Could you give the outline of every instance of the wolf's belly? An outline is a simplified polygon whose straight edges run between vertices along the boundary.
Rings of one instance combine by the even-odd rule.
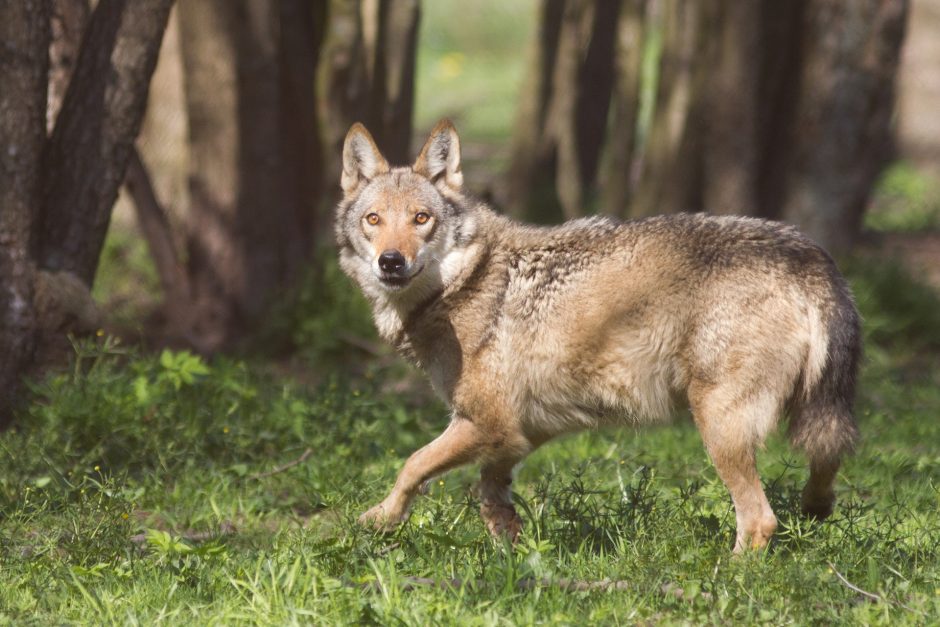
[[[527,389],[519,391],[517,398],[521,400],[520,415],[528,431],[547,437],[582,429],[616,425],[656,422],[668,418],[672,412],[674,399],[679,391],[669,368],[653,368],[640,372],[634,369],[623,368],[613,373],[599,370],[589,374],[582,372],[575,376],[566,376],[564,369],[554,371],[543,378],[528,381]]]

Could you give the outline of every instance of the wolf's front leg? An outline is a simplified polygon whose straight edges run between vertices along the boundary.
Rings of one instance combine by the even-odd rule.
[[[421,484],[427,480],[454,467],[474,461],[480,454],[486,443],[486,439],[477,426],[469,420],[456,417],[438,438],[411,455],[399,475],[391,492],[383,501],[360,516],[358,523],[380,529],[391,529],[406,517],[409,507]]]
[[[514,467],[520,460],[522,456],[514,456],[502,460],[484,464],[481,470],[481,479],[479,487],[481,514],[491,534],[498,537],[503,536],[514,542],[522,527],[522,520],[518,515],[512,503],[511,494],[512,471]]]

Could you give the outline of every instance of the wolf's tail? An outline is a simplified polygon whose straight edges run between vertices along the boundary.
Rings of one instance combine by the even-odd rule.
[[[803,375],[804,388],[794,404],[789,431],[792,444],[804,450],[812,463],[838,462],[842,455],[852,450],[858,438],[858,430],[853,412],[858,366],[861,355],[861,340],[860,317],[844,280],[839,277],[833,288],[833,301],[811,345],[809,359]]]

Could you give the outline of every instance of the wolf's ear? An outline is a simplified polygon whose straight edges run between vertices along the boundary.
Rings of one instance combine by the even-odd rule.
[[[352,125],[345,138],[343,152],[343,170],[341,178],[341,186],[345,194],[349,194],[357,188],[361,181],[367,181],[382,173],[389,172],[388,163],[379,151],[374,139],[363,125],[358,122]]]
[[[435,183],[442,182],[456,191],[462,187],[463,179],[460,162],[460,150],[458,134],[452,123],[446,119],[440,121],[434,128],[419,155],[413,167],[415,172],[426,177]]]

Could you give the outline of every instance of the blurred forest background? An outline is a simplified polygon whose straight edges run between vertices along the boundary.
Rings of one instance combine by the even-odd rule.
[[[460,129],[469,190],[511,215],[545,224],[596,212],[625,218],[680,211],[751,214],[795,223],[842,258],[860,250],[892,250],[936,283],[939,271],[940,73],[940,3],[935,0],[815,0],[736,2],[717,0],[433,0],[182,0],[37,0],[0,3],[4,51],[0,59],[0,282],[0,410],[6,418],[19,380],[71,352],[66,336],[105,330],[148,346],[186,348],[206,355],[226,350],[277,358],[310,348],[375,353],[366,314],[332,263],[331,213],[337,197],[341,140],[352,121],[364,121],[391,162],[409,163],[416,143],[439,117],[451,117]]]
[[[0,0],[0,623],[25,624],[757,624],[924,624],[940,614],[940,297],[940,0]],[[681,414],[669,427],[586,432],[540,448],[520,467],[514,495],[526,527],[513,551],[491,539],[475,514],[474,470],[458,469],[429,484],[406,525],[389,537],[358,527],[356,517],[389,487],[406,456],[441,430],[449,413],[424,382],[376,338],[366,301],[337,267],[332,228],[342,138],[352,121],[364,121],[392,162],[407,164],[437,119],[447,116],[460,130],[466,188],[501,211],[542,224],[596,212],[628,219],[683,210],[754,214],[795,223],[831,250],[846,273],[864,320],[865,353],[856,408],[864,441],[839,474],[837,512],[821,525],[798,516],[805,463],[777,436],[759,459],[766,492],[781,524],[770,552],[729,561],[735,514],[690,418]],[[557,577],[588,589],[540,586]]]

